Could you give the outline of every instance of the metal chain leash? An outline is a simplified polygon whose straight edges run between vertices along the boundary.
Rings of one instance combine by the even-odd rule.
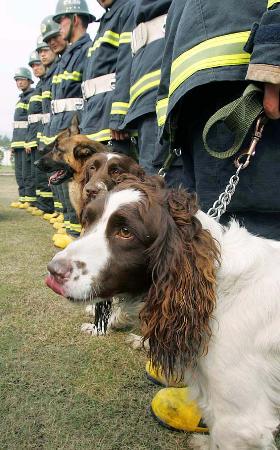
[[[262,114],[258,118],[249,148],[249,149],[240,154],[235,160],[234,163],[237,168],[236,172],[230,179],[224,191],[220,194],[219,198],[215,201],[212,207],[208,210],[207,215],[213,218],[217,221],[219,221],[221,216],[226,212],[228,205],[229,205],[236,190],[236,188],[239,182],[239,175],[240,171],[248,167],[251,161],[251,157],[255,155],[256,147],[262,136],[263,130],[267,120],[266,116]]]
[[[236,188],[239,182],[239,173],[243,167],[243,165],[240,165],[237,169],[235,174],[230,178],[229,182],[224,191],[220,194],[219,198],[215,201],[212,207],[208,210],[207,215],[208,215],[218,221],[219,221],[221,216],[226,212],[227,207],[230,203],[233,195],[234,195]]]

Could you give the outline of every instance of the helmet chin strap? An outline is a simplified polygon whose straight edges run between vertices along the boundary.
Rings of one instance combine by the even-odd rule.
[[[77,14],[72,14],[70,19],[71,21],[70,25],[69,30],[66,37],[65,36],[65,40],[69,42],[70,43],[71,43],[72,33],[73,35],[74,22],[74,18],[76,15]]]

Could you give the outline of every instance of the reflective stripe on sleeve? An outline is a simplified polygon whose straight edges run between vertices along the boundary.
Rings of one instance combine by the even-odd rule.
[[[222,67],[236,65],[245,65],[249,63],[250,59],[250,54],[245,52],[243,48],[249,36],[250,32],[248,30],[243,32],[235,33],[216,37],[203,42],[182,54],[173,61],[171,69],[171,76],[169,92],[169,96],[173,94],[176,89],[185,81],[194,74],[201,70],[218,67]]]
[[[112,104],[111,113],[110,113],[111,115],[114,114],[126,115],[129,107],[129,103],[121,102],[113,102]]]

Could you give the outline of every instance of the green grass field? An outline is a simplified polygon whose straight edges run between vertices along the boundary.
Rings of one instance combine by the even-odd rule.
[[[125,342],[126,333],[118,333],[107,337],[95,338],[80,333],[80,324],[89,320],[84,313],[84,307],[70,303],[44,286],[47,263],[56,252],[51,242],[53,230],[49,223],[26,212],[8,207],[9,202],[17,197],[15,182],[13,176],[0,176],[0,369],[0,450],[44,449],[49,450],[59,449],[76,450],[178,450],[187,448],[187,434],[171,432],[159,426],[150,415],[149,404],[158,389],[145,379],[144,367],[146,358],[144,354],[130,349]]]

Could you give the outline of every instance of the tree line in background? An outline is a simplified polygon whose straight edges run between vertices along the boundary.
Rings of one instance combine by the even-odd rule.
[[[3,149],[9,149],[11,144],[11,139],[6,135],[0,135],[0,166],[4,157],[4,154]]]

